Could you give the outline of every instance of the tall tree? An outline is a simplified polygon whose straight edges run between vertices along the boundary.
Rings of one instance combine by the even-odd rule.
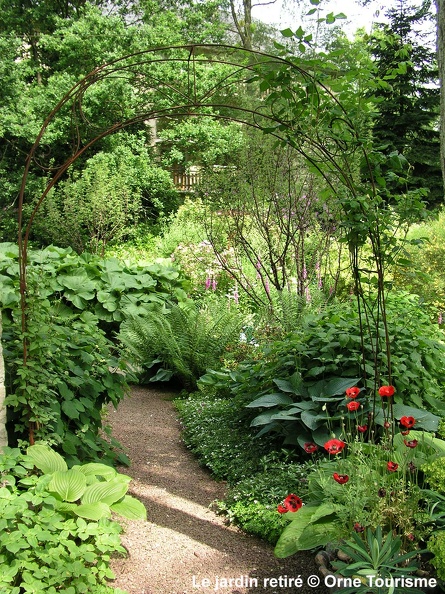
[[[8,445],[7,435],[6,428],[6,412],[5,399],[6,395],[5,388],[5,371],[3,355],[1,337],[2,339],[2,315],[0,309],[0,454],[2,449],[2,448]]]
[[[440,88],[440,147],[441,165],[444,189],[445,191],[445,0],[435,0],[437,15],[437,32],[436,37],[438,66],[439,70]]]
[[[429,191],[429,202],[435,204],[443,201],[443,187],[439,156],[439,134],[437,128],[439,116],[439,89],[437,83],[438,72],[435,52],[428,39],[428,32],[423,33],[419,26],[427,24],[430,17],[431,2],[427,0],[419,7],[400,2],[397,8],[388,10],[385,15],[389,18],[389,24],[378,24],[369,39],[370,48],[375,60],[376,74],[382,84],[373,91],[378,101],[373,130],[375,140],[388,155],[395,151],[403,154],[411,165],[411,172],[407,187],[411,189],[426,187]]]

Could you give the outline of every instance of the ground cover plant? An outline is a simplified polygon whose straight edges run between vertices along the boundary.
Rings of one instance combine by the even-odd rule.
[[[112,511],[118,515],[134,519],[144,519],[147,511],[140,502],[126,495],[130,478],[116,472],[112,467],[98,463],[75,466],[69,469],[64,459],[47,445],[36,444],[23,453],[18,449],[5,448],[0,457],[0,473],[2,484],[0,491],[0,567],[0,586],[2,590],[11,594],[20,594],[24,592],[65,592],[75,594],[90,592],[105,594],[124,594],[121,590],[110,587],[109,582],[114,576],[109,566],[111,555],[126,553],[120,543],[120,524],[110,517]]]

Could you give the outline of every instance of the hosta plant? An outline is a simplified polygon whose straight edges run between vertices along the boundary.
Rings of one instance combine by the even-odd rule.
[[[110,587],[108,580],[115,578],[110,568],[111,557],[117,553],[126,554],[119,537],[121,529],[118,523],[110,518],[111,511],[130,518],[145,518],[145,510],[141,503],[127,496],[128,478],[119,474],[112,468],[102,464],[88,464],[68,469],[63,458],[46,445],[38,444],[29,448],[27,455],[16,449],[5,448],[0,457],[0,581],[0,591],[10,594],[20,594],[27,592],[54,594],[124,594],[121,590]]]
[[[22,479],[21,484],[26,485],[35,485],[38,492],[45,491],[55,498],[55,509],[91,520],[97,521],[103,518],[110,518],[112,512],[130,519],[146,519],[146,510],[142,503],[127,494],[130,477],[117,473],[112,467],[98,463],[92,463],[74,466],[69,469],[64,459],[47,445],[36,444],[28,448],[27,453],[29,460],[44,474],[36,480],[34,476]]]

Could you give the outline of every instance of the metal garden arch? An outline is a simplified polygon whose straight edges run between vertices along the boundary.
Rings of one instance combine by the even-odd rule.
[[[37,212],[48,193],[63,177],[71,165],[101,139],[131,126],[146,125],[147,120],[172,117],[183,118],[204,116],[233,121],[257,128],[290,146],[302,156],[312,170],[321,175],[334,195],[352,198],[358,194],[360,184],[351,166],[358,152],[367,163],[366,151],[353,123],[333,91],[300,65],[297,58],[276,56],[226,45],[192,44],[151,49],[126,56],[96,68],[69,90],[47,117],[27,157],[19,195],[19,229],[18,233],[22,330],[26,331],[27,254],[30,230]],[[27,187],[28,176],[34,170],[47,171],[48,183],[26,221],[23,206],[29,199]],[[55,136],[64,141],[65,150],[56,164],[46,150],[46,139]],[[114,88],[113,96],[120,94],[122,101],[110,103],[107,92],[112,84]],[[92,106],[102,105],[102,113],[91,120]],[[370,170],[368,187],[375,195],[375,187]],[[24,343],[24,364],[27,358],[27,347]],[[250,93],[248,104],[243,98]]]

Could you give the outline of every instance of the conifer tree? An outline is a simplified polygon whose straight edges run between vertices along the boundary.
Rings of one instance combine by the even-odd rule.
[[[374,139],[388,155],[392,152],[397,151],[405,156],[412,168],[408,183],[409,190],[424,187],[429,190],[428,203],[433,206],[443,200],[443,185],[440,164],[440,150],[438,124],[439,119],[440,95],[435,47],[427,26],[432,17],[430,0],[425,0],[421,6],[413,6],[400,1],[398,7],[387,11],[386,15],[389,19],[389,24],[378,24],[369,39],[370,48],[375,60],[376,75],[386,83],[374,92],[379,102],[373,128]]]

